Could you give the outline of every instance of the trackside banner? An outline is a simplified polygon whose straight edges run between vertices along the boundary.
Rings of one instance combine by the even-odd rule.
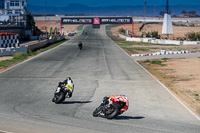
[[[61,18],[62,25],[63,24],[93,24],[93,18]]]
[[[132,24],[132,18],[130,17],[121,17],[119,18],[100,18],[100,23],[103,24]]]
[[[130,17],[97,17],[93,18],[61,18],[61,23],[64,24],[131,24],[132,22],[132,18]]]

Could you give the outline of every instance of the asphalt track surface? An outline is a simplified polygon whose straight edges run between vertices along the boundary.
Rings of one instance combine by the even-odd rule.
[[[101,25],[101,29],[94,29],[90,26],[86,26],[84,29],[88,34],[77,37],[53,49],[39,55],[12,68],[0,74],[0,133],[61,133],[66,132],[75,133],[79,132],[84,133],[126,132],[135,133],[143,133],[147,132],[160,133],[170,132],[191,133],[196,133],[200,131],[200,120],[190,112],[162,85],[115,44],[111,39],[106,36],[105,27]],[[129,99],[130,105],[128,111],[114,119],[110,120],[98,117],[96,118],[92,116],[92,112],[101,102],[103,97],[107,95],[114,95],[125,94]],[[51,101],[58,82],[64,80],[68,75],[74,80],[75,88],[72,98],[66,100],[62,104],[56,105]],[[79,41],[83,41],[83,50],[79,50],[77,45]]]

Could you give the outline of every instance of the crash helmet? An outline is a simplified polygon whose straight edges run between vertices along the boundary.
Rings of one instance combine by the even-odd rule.
[[[67,77],[66,79],[67,81],[72,79],[70,78],[72,77]]]

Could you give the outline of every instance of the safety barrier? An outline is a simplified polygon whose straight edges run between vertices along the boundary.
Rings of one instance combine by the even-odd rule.
[[[126,39],[126,41],[130,41],[143,42],[157,44],[167,44],[182,45],[191,45],[200,44],[200,41],[185,41],[171,40],[156,39],[154,38],[140,38],[132,37],[134,38],[124,36],[124,35],[119,34],[119,38],[120,37],[124,39]]]
[[[9,56],[13,55],[17,52],[21,52],[26,53],[30,50],[34,51],[35,50],[39,49],[43,47],[45,47],[52,43],[56,43],[57,42],[65,39],[65,37],[63,36],[61,37],[59,37],[52,39],[41,41],[37,43],[29,45],[22,46],[18,47],[14,47],[0,48],[0,56]]]
[[[51,39],[39,42],[35,44],[29,45],[27,47],[28,50],[32,50],[32,51],[42,48],[42,47],[46,47],[48,45],[52,43],[56,43],[57,42],[65,39],[65,37],[64,36],[61,36]]]
[[[134,54],[130,55],[134,57],[135,56],[149,56],[162,55],[175,54],[183,54],[190,53],[186,50],[176,51],[170,51],[162,50],[159,52],[148,54]]]
[[[19,47],[19,42],[17,38],[16,34],[10,33],[0,33],[0,48],[15,47]]]

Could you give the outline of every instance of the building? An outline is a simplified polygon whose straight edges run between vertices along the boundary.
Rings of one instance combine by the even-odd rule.
[[[0,0],[0,9],[4,9],[4,0]]]
[[[0,14],[3,14],[4,6],[4,0],[0,0]]]
[[[26,22],[27,10],[27,0],[0,0],[0,33],[13,33],[17,34],[18,38],[24,38],[26,37],[26,33],[25,33],[27,30]]]
[[[26,24],[26,19],[25,15],[26,17],[27,0],[0,0],[0,21],[15,22],[19,23],[20,24]]]

